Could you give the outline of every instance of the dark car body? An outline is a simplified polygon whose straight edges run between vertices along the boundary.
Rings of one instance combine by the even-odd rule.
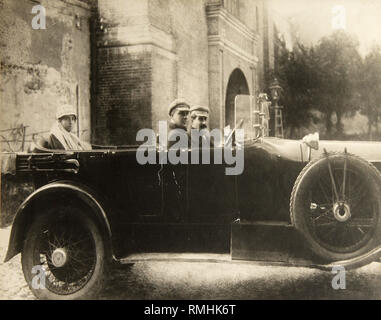
[[[14,173],[18,175],[32,175],[35,185],[35,192],[26,199],[17,212],[13,225],[9,248],[6,258],[8,260],[21,251],[27,230],[40,208],[62,202],[69,206],[73,203],[82,203],[91,208],[95,219],[103,226],[103,231],[111,245],[113,258],[118,260],[134,253],[145,252],[201,252],[230,253],[233,259],[265,260],[295,262],[290,256],[313,261],[300,236],[295,232],[289,206],[291,192],[298,175],[309,161],[322,155],[324,148],[328,151],[342,151],[346,148],[350,152],[361,156],[381,170],[381,143],[369,142],[352,142],[320,141],[320,150],[313,150],[300,141],[266,137],[246,142],[244,146],[244,172],[239,175],[225,175],[226,164],[213,164],[214,149],[210,149],[212,164],[158,164],[139,164],[136,159],[137,147],[105,148],[75,152],[42,150],[38,153],[18,153],[15,158],[16,164]],[[360,259],[374,260],[375,255],[363,257],[349,263],[354,263]],[[190,156],[191,150],[181,150]],[[286,253],[287,258],[281,256]]]

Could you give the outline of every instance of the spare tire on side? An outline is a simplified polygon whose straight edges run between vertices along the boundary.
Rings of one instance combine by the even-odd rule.
[[[351,259],[368,252],[381,242],[381,176],[379,171],[369,162],[357,156],[345,153],[327,153],[321,157],[310,162],[300,173],[294,185],[290,202],[291,220],[296,228],[304,237],[312,251],[319,257],[328,262]]]

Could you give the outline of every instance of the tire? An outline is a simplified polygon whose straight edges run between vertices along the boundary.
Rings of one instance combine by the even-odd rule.
[[[106,246],[99,228],[80,208],[58,206],[43,214],[38,214],[27,233],[22,252],[22,267],[25,279],[34,295],[40,299],[58,300],[87,299],[95,298],[103,286],[106,274],[107,259]],[[45,283],[36,281],[38,275],[43,277]],[[42,288],[35,284],[43,284]],[[36,266],[37,270],[32,269]]]
[[[328,262],[351,259],[366,253],[380,243],[381,227],[381,176],[378,170],[369,162],[352,154],[342,153],[330,153],[309,163],[300,173],[294,185],[290,202],[291,220],[296,228],[304,237],[312,251],[319,257]]]

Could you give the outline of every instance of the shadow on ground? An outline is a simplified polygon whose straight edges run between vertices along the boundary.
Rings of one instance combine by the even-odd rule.
[[[373,263],[360,269],[347,272],[346,277],[346,290],[333,290],[332,285],[333,273],[314,269],[277,266],[267,266],[244,263],[225,264],[225,263],[145,262],[114,269],[100,299],[167,299],[171,300],[182,299],[300,299],[381,299],[381,264]]]

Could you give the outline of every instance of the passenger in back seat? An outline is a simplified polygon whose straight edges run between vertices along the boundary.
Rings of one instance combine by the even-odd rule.
[[[68,105],[60,105],[57,109],[56,118],[57,120],[52,127],[48,135],[39,139],[36,146],[48,149],[65,150],[91,150],[92,148],[90,144],[86,142],[81,140],[75,135],[71,132],[77,119],[76,111],[72,106]]]

